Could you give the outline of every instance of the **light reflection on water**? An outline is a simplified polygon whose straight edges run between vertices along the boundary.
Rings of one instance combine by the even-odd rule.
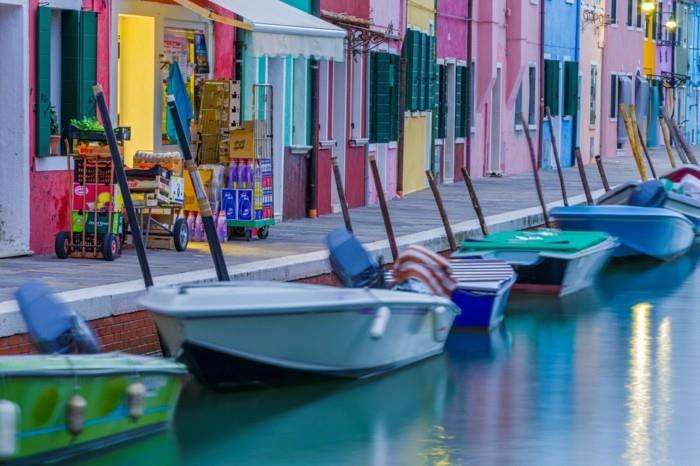
[[[696,361],[700,351],[700,270],[697,255],[662,264],[636,261],[613,265],[598,287],[564,299],[526,297],[514,299],[507,311],[506,325],[490,333],[453,332],[448,341],[446,354],[388,376],[369,381],[317,383],[275,390],[220,394],[192,384],[187,387],[179,403],[173,435],[151,439],[86,459],[86,464],[115,465],[132,464],[131,459],[149,456],[151,465],[179,464],[192,465],[376,466],[539,465],[614,465],[700,464],[700,364]],[[153,455],[154,448],[169,452],[169,456]],[[631,308],[646,301],[651,306]]]

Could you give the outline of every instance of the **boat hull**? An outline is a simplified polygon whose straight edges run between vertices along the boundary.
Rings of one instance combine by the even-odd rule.
[[[184,366],[157,358],[144,358],[122,355],[107,354],[103,355],[57,356],[9,356],[1,358],[4,377],[3,398],[12,402],[19,408],[16,454],[6,459],[8,464],[35,464],[62,459],[83,452],[112,445],[144,436],[167,428],[172,420],[177,401],[186,372]],[[77,394],[86,400],[83,431],[74,436],[66,429],[66,409],[70,398]],[[135,419],[129,418],[127,387],[137,381],[146,386],[143,415]],[[157,360],[149,367],[143,367],[144,360]]]
[[[308,308],[281,305],[273,309],[169,312],[155,309],[155,319],[168,351],[184,362],[202,383],[227,387],[281,385],[309,375],[358,378],[374,375],[401,367],[442,352],[445,340],[459,309],[447,299],[411,293],[383,290],[352,290],[318,286],[269,284],[283,292],[308,291],[318,302],[309,302]],[[324,293],[332,293],[329,297],[337,297],[337,302],[324,301]],[[381,312],[387,318],[382,324]]]
[[[604,205],[600,206],[557,207],[551,211],[551,216],[558,221],[563,230],[587,230],[604,231],[618,238],[620,245],[615,252],[615,257],[646,255],[661,260],[669,260],[686,253],[692,245],[695,237],[695,229],[692,223],[682,215],[663,208],[658,208]]]
[[[504,315],[504,310],[507,303],[510,292],[515,282],[515,277],[495,292],[481,292],[463,288],[459,288],[454,291],[451,298],[454,303],[458,305],[462,312],[455,319],[453,327],[474,327],[491,329],[496,327],[503,321]]]

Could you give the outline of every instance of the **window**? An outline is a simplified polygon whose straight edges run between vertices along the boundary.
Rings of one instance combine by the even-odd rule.
[[[466,129],[468,117],[467,113],[468,105],[468,87],[468,68],[465,66],[456,66],[456,73],[455,106],[455,136],[458,138],[466,137]]]
[[[627,13],[626,24],[628,27],[632,27],[633,23],[634,5],[634,0],[627,0]]]
[[[532,126],[537,124],[536,117],[537,102],[536,99],[537,79],[536,74],[536,65],[530,65],[529,70],[529,86],[528,109],[528,124]]]
[[[50,154],[50,144],[52,107],[56,110],[57,121],[61,134],[65,137],[70,120],[95,115],[95,103],[91,87],[96,83],[96,55],[97,17],[94,12],[71,10],[53,10],[43,5],[37,8],[36,77],[36,155],[42,157]]]
[[[642,27],[642,18],[643,14],[641,6],[642,6],[642,0],[637,0],[636,17],[636,27],[639,29],[643,28]]]
[[[663,26],[662,28],[663,22],[663,2],[660,1],[657,6],[656,11],[656,18],[655,20],[657,25],[656,34],[655,36],[657,40],[663,40]]]
[[[559,61],[555,60],[545,60],[545,94],[544,99],[545,107],[549,107],[549,111],[553,117],[559,115],[559,84],[560,76]]]
[[[363,104],[363,85],[364,79],[363,54],[358,54],[353,57],[351,61],[352,71],[351,94],[351,139],[362,139],[364,135],[362,126]]]
[[[589,120],[589,126],[595,126],[597,122],[597,111],[596,113],[597,105],[597,91],[598,68],[596,64],[592,64],[590,72],[590,97]]]
[[[305,146],[309,144],[309,137],[307,124],[308,104],[307,82],[308,72],[308,62],[306,58],[295,58],[293,66],[293,115],[292,146]]]
[[[423,33],[415,30],[409,30],[404,45],[403,51],[406,62],[406,109],[410,111],[424,111],[433,109],[435,85],[437,78],[437,72],[435,68],[435,37]]]
[[[611,24],[617,24],[617,0],[611,0],[610,8],[610,12]]]
[[[474,132],[476,128],[475,114],[476,112],[476,91],[477,87],[476,82],[476,71],[477,65],[474,60],[469,68],[468,77],[468,97],[467,95],[468,113],[469,116],[468,121],[468,127],[470,128],[470,132]]]
[[[398,78],[399,56],[384,52],[370,52],[370,106],[369,129],[369,140],[373,143],[383,143],[398,140],[398,99],[399,91]]]
[[[618,77],[616,74],[611,74],[610,91],[610,107],[609,118],[613,119],[617,118],[618,107],[617,102]]]
[[[568,116],[576,116],[578,112],[579,96],[578,62],[570,61],[564,63],[564,102],[563,115]]]
[[[515,130],[523,130],[522,123],[520,120],[520,116],[522,112],[522,96],[523,92],[522,87],[522,81],[519,87],[517,95],[516,97],[514,118],[515,120]]]

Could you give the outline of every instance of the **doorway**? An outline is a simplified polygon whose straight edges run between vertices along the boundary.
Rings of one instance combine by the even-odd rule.
[[[155,76],[154,66],[155,48],[155,18],[149,16],[119,15],[118,28],[118,97],[117,102],[118,122],[119,126],[126,126],[131,128],[131,140],[124,143],[124,154],[125,162],[128,166],[132,165],[134,153],[138,150],[152,151],[154,147],[154,124],[155,92],[154,88]]]
[[[28,53],[27,18],[26,5],[11,5],[0,3],[0,43],[9,45],[0,56],[0,144],[0,162],[2,166],[0,173],[0,258],[29,253],[29,216],[30,206],[28,128],[28,72],[26,60]]]
[[[491,103],[491,125],[490,144],[488,170],[489,173],[501,174],[501,102],[502,86],[501,67],[497,67],[496,72],[496,79],[492,90]]]
[[[454,63],[447,63],[447,110],[445,134],[446,138],[443,150],[443,170],[442,177],[444,183],[452,183],[454,179],[455,165],[455,127],[456,89],[456,67]]]

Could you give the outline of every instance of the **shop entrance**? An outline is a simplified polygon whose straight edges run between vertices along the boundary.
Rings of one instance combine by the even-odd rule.
[[[29,249],[29,201],[28,110],[27,70],[26,57],[28,56],[26,30],[26,6],[4,4],[0,1],[0,43],[9,45],[0,56],[0,134],[0,258],[27,253]]]
[[[125,161],[127,165],[131,165],[134,153],[138,150],[152,151],[154,147],[154,123],[155,93],[153,84],[155,79],[154,63],[155,51],[155,18],[149,16],[119,15],[118,32],[118,118],[119,126],[127,126],[131,128],[131,140],[124,143]]]

